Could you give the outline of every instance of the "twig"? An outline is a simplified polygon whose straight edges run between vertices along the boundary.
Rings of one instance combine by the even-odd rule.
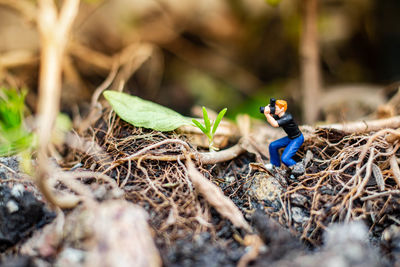
[[[391,190],[389,191],[378,193],[364,197],[360,198],[361,201],[365,201],[370,200],[377,198],[378,198],[391,195],[396,195],[400,194],[400,190]]]
[[[72,55],[96,68],[102,71],[109,71],[115,63],[116,62],[115,57],[112,57],[91,49],[87,47],[82,44],[75,41],[72,41],[69,45],[69,51]]]
[[[398,164],[397,161],[395,154],[394,153],[391,157],[390,155],[390,164],[393,175],[393,177],[396,182],[399,188],[400,186],[400,169]],[[389,152],[393,149],[391,148],[390,147]]]
[[[301,66],[301,87],[303,94],[303,102],[304,118],[306,123],[310,124],[315,122],[317,118],[319,106],[316,103],[320,93],[321,79],[319,57],[318,32],[317,24],[318,18],[318,0],[304,0],[303,19],[303,31],[300,42]]]
[[[59,17],[55,3],[51,0],[39,0],[38,25],[42,44],[41,53],[41,65],[39,83],[39,101],[38,112],[39,116],[38,131],[39,142],[38,157],[38,170],[36,175],[38,186],[44,195],[52,204],[57,205],[57,201],[51,193],[45,181],[48,176],[48,169],[49,164],[47,156],[47,149],[51,139],[51,135],[55,119],[58,113],[61,87],[61,67],[65,49],[72,24],[77,14],[79,6],[79,0],[68,0],[64,1],[61,7]]]
[[[166,144],[170,144],[173,143],[182,145],[188,152],[190,149],[189,145],[185,142],[179,139],[168,139],[162,141],[146,147],[130,156],[120,159],[116,162],[121,163],[122,163],[144,154],[146,152],[153,149]]]
[[[233,146],[233,147],[223,150],[216,152],[212,152],[198,153],[198,157],[200,162],[203,164],[215,164],[219,162],[222,162],[231,160],[235,158],[246,151],[241,145],[239,141],[239,144]]]
[[[91,101],[91,108],[94,108],[98,102],[98,100],[103,91],[107,89],[112,83],[116,76],[118,71],[119,65],[117,62],[118,61],[114,61],[110,72],[105,81],[99,86],[96,89],[92,96]]]
[[[396,128],[400,127],[400,116],[396,116],[391,118],[378,120],[374,120],[358,122],[351,122],[343,124],[334,124],[318,126],[321,128],[326,129],[334,129],[343,131],[347,133],[361,133],[380,130],[384,128]]]
[[[246,267],[251,261],[256,259],[258,257],[260,249],[264,244],[260,237],[257,235],[246,235],[244,239],[244,243],[251,249],[248,252],[241,257],[237,265],[237,267]]]
[[[364,189],[367,184],[371,174],[372,165],[374,157],[374,148],[370,148],[370,155],[368,160],[366,169],[366,173],[361,183],[358,187],[357,191],[354,197],[355,198],[356,198],[361,195]]]
[[[223,193],[220,188],[207,179],[197,170],[189,158],[186,162],[188,170],[189,175],[195,187],[204,197],[222,216],[227,218],[231,221],[234,226],[242,228],[248,232],[252,232],[251,226],[247,223],[242,214],[235,204],[227,197]]]
[[[12,51],[4,53],[1,54],[0,59],[0,67],[5,69],[14,67],[18,67],[23,65],[27,65],[38,62],[38,56],[36,52],[25,50],[19,50],[17,51]]]

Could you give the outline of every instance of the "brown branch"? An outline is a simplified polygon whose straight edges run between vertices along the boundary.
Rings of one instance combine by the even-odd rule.
[[[239,227],[249,232],[253,231],[250,226],[244,218],[242,214],[235,204],[228,197],[224,195],[220,188],[207,179],[196,169],[194,165],[191,161],[187,161],[187,165],[189,176],[192,181],[194,186],[213,207],[224,217],[230,220],[235,227]]]
[[[334,124],[318,126],[321,128],[326,129],[334,129],[343,131],[347,133],[362,133],[366,132],[375,131],[385,128],[396,128],[400,127],[400,116],[390,118],[386,119],[376,120],[352,122],[340,124]]]
[[[363,192],[365,187],[367,184],[371,174],[372,167],[374,156],[374,148],[371,147],[370,150],[369,158],[367,163],[366,172],[366,173],[361,183],[358,187],[357,191],[354,197],[355,198],[359,197]]]
[[[36,52],[25,50],[14,50],[1,54],[0,57],[0,68],[9,68],[18,67],[24,65],[29,65],[37,62],[38,60],[38,56]]]
[[[250,247],[250,250],[241,257],[237,265],[239,267],[244,267],[248,266],[249,263],[254,260],[259,256],[259,253],[261,248],[264,244],[260,237],[257,235],[246,235],[244,239],[244,243],[246,243],[247,247]]]
[[[369,148],[372,144],[378,137],[383,136],[388,133],[396,135],[400,135],[400,133],[392,129],[383,129],[369,137],[368,142],[364,145],[363,149],[360,154],[358,161],[357,168],[360,168],[361,164],[363,160],[366,155]]]
[[[400,194],[400,190],[391,190],[389,191],[378,193],[368,196],[360,198],[361,202],[362,201],[372,200],[373,199],[382,197],[397,194],[395,195],[399,195]]]
[[[219,162],[222,162],[231,160],[235,158],[246,151],[241,145],[239,141],[239,144],[233,146],[233,147],[223,150],[216,152],[212,152],[198,153],[198,157],[200,162],[203,164],[215,164]]]
[[[49,177],[48,170],[49,162],[47,156],[47,150],[51,137],[54,122],[59,110],[60,95],[61,87],[61,71],[62,61],[70,29],[78,11],[79,0],[67,0],[63,2],[59,17],[57,8],[52,0],[39,0],[38,24],[42,47],[41,48],[41,64],[39,82],[38,130],[37,128],[39,141],[37,181],[39,187],[46,198],[54,205],[58,204],[52,195],[45,180]]]
[[[318,9],[318,0],[306,0],[304,3],[303,26],[303,31],[300,46],[301,78],[301,87],[303,95],[303,101],[304,119],[306,123],[311,124],[317,120],[318,110],[317,100],[319,96],[321,80],[319,58],[318,35],[317,21]]]
[[[114,61],[115,63],[115,58],[111,56],[106,55],[100,52],[94,50],[85,46],[78,42],[74,41],[72,41],[69,45],[69,51],[72,55],[89,64],[97,69],[101,71],[108,71],[112,68]]]

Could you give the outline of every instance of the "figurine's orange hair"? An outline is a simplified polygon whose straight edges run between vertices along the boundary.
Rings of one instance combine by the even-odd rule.
[[[287,109],[287,102],[284,100],[277,100],[276,103],[277,106],[284,109],[285,112]]]

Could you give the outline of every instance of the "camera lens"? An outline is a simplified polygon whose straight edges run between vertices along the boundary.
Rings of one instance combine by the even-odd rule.
[[[258,109],[260,109],[260,113],[264,113],[265,108],[266,107],[262,106]]]

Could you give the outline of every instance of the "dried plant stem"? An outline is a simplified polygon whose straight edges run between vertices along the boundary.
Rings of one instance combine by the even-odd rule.
[[[248,243],[246,245],[251,248],[248,252],[241,257],[237,265],[239,267],[244,267],[248,266],[249,263],[254,260],[259,256],[259,252],[261,248],[264,244],[260,237],[257,235],[246,235],[244,242],[244,243]]]
[[[398,195],[400,194],[400,190],[391,190],[389,191],[378,193],[368,196],[360,198],[363,201],[371,200],[376,198],[380,198],[384,196],[395,195],[395,194]]]
[[[343,131],[347,133],[361,133],[380,130],[384,128],[396,128],[400,127],[400,116],[396,116],[391,118],[378,120],[362,121],[352,122],[340,124],[336,124],[324,125],[320,126],[321,128],[328,129],[334,129]],[[396,135],[399,136],[399,134]]]
[[[390,164],[393,175],[393,177],[397,184],[400,189],[400,169],[395,155],[392,155],[390,158]]]
[[[189,176],[193,183],[195,187],[204,197],[223,217],[227,218],[231,221],[234,226],[242,228],[248,232],[253,232],[251,227],[244,218],[242,214],[235,204],[227,197],[223,193],[220,188],[204,177],[195,167],[193,163],[188,158],[187,165]]]
[[[153,149],[166,144],[170,144],[173,143],[182,145],[185,149],[187,151],[191,150],[190,149],[189,145],[185,142],[179,139],[168,139],[162,141],[146,147],[130,156],[118,160],[118,163],[122,163],[127,161],[132,160],[132,159],[142,155],[146,152]]]
[[[316,105],[316,101],[320,93],[320,89],[321,79],[319,57],[318,34],[317,24],[318,16],[318,0],[305,0],[304,4],[303,23],[300,47],[301,61],[301,84],[303,95],[303,102],[304,118],[306,123],[310,124],[316,121],[318,113],[318,105]]]
[[[368,150],[374,141],[381,136],[382,136],[389,133],[395,135],[400,136],[400,132],[397,131],[392,129],[384,129],[379,131],[370,137],[367,143],[364,147],[359,157],[357,168],[359,168]]]
[[[52,196],[49,189],[45,181],[48,176],[48,170],[49,162],[47,156],[47,150],[51,137],[54,122],[59,110],[59,105],[61,86],[62,61],[70,30],[73,22],[77,14],[79,5],[79,0],[68,0],[64,1],[59,14],[55,3],[51,0],[39,0],[38,24],[41,41],[41,64],[39,82],[39,101],[38,112],[39,116],[38,131],[39,142],[37,182],[39,187],[44,195],[52,204],[57,205],[56,201]]]
[[[372,167],[374,156],[374,149],[372,148],[370,148],[370,153],[369,158],[367,164],[365,177],[363,179],[361,183],[358,187],[356,194],[354,197],[355,198],[359,197],[362,193],[363,192],[365,187],[367,184],[371,174]]]
[[[191,159],[198,160],[202,164],[214,164],[231,160],[235,158],[239,155],[247,151],[238,144],[230,148],[216,152],[196,152],[188,154]],[[174,161],[185,160],[185,155],[152,155],[148,154],[141,156],[136,153],[124,159],[119,159],[117,163],[127,162],[125,161],[143,159],[149,160],[168,161]]]
[[[233,147],[223,150],[217,152],[213,152],[199,153],[198,154],[199,161],[203,164],[215,164],[219,162],[222,162],[231,160],[235,158],[246,151],[241,145],[239,141],[239,144],[233,146]]]

